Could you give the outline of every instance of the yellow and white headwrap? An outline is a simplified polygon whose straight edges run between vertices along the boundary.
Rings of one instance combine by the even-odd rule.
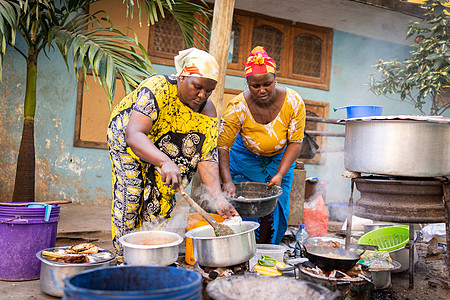
[[[175,67],[177,72],[176,76],[193,76],[207,78],[212,79],[218,81],[219,72],[219,68],[218,64],[216,60],[213,56],[206,52],[202,50],[195,48],[191,48],[185,50],[179,51],[179,55],[174,57]]]

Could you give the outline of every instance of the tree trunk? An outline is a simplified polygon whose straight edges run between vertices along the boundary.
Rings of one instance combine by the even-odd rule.
[[[35,198],[35,160],[34,137],[34,123],[24,122],[22,137],[18,157],[14,190],[12,202],[34,202]]]
[[[34,135],[34,120],[36,104],[37,63],[37,57],[33,48],[30,48],[27,60],[27,70],[26,89],[24,105],[24,123],[22,137],[18,157],[14,190],[12,202],[35,202],[35,158]]]

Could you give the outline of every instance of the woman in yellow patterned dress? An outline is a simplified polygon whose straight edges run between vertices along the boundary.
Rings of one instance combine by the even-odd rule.
[[[268,189],[274,185],[282,186],[283,194],[278,200],[276,208],[270,215],[255,219],[246,219],[259,222],[260,226],[256,232],[257,242],[279,244],[287,229],[289,213],[289,196],[293,178],[295,161],[299,154],[304,133],[306,114],[305,105],[299,94],[292,89],[276,86],[275,76],[276,66],[274,60],[270,58],[263,47],[258,46],[253,49],[245,63],[245,67],[248,89],[231,100],[222,116],[218,142],[220,170],[224,191],[236,198],[236,189],[233,182],[242,182],[247,181],[268,183]]]
[[[179,189],[182,193],[191,180],[198,167],[202,180],[215,202],[217,212],[226,218],[238,214],[222,195],[220,184],[217,151],[218,122],[214,105],[209,98],[217,83],[218,73],[218,65],[214,58],[206,52],[195,48],[180,51],[175,58],[177,76],[154,75],[143,81],[138,88],[125,97],[113,110],[108,128],[107,137],[112,167],[113,193],[112,216],[112,229],[113,243],[118,256],[122,256],[122,248],[118,240],[122,236],[140,227],[143,221],[153,222],[159,216],[169,218],[175,202],[175,189]]]

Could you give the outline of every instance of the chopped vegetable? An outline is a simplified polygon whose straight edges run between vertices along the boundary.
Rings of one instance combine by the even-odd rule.
[[[270,276],[281,276],[282,274],[283,273],[276,268],[277,267],[273,267],[261,266],[259,263],[255,265],[254,270],[260,274]]]

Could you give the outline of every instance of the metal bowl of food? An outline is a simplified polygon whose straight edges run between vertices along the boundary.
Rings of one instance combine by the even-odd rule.
[[[122,236],[119,240],[123,247],[123,258],[125,263],[129,265],[154,265],[167,266],[172,264],[177,261],[179,252],[179,245],[183,242],[183,238],[176,233],[165,231],[141,231],[132,233]]]
[[[193,242],[194,256],[199,265],[211,267],[220,267],[231,266],[246,262],[252,258],[256,252],[255,230],[259,227],[259,223],[248,221],[242,221],[235,224],[227,224],[236,233],[231,235],[216,237],[213,228],[209,225],[196,228],[191,230],[186,233],[186,237],[191,238]]]
[[[40,277],[40,287],[43,292],[49,295],[57,297],[62,297],[64,293],[64,280],[83,271],[101,267],[111,266],[116,264],[116,260],[114,254],[109,250],[98,248],[98,252],[93,254],[81,254],[78,256],[85,256],[87,262],[80,262],[76,263],[64,262],[64,256],[70,258],[78,254],[73,254],[65,252],[70,247],[66,246],[67,247],[55,247],[42,250],[37,253],[36,256],[41,262]],[[54,254],[54,255],[49,256],[45,253]]]
[[[235,183],[237,198],[227,197],[227,199],[234,207],[243,218],[256,218],[265,216],[270,214],[276,207],[278,198],[283,194],[282,188],[278,186],[274,186],[268,190],[266,183],[252,182],[242,182],[240,183]]]

